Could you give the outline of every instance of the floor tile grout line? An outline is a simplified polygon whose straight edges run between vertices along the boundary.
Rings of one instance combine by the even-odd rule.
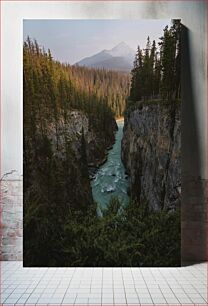
[[[132,268],[130,269],[133,281],[134,285],[134,287],[139,303],[140,306],[141,304],[140,299],[137,291],[136,288],[135,280],[134,275],[132,269],[134,268],[130,267]]]
[[[152,298],[151,294],[147,285],[146,281],[142,272],[142,271],[141,269],[141,274],[144,281],[146,285],[148,291],[153,304],[154,304],[154,302]]]
[[[43,278],[46,273],[47,275],[48,268],[44,271],[46,272],[42,275],[41,276],[38,283],[37,282],[36,286],[28,298],[25,303],[27,303],[27,301],[35,290],[38,286],[38,285],[40,282],[42,278],[42,276]],[[37,302],[39,300],[38,298]]]
[[[133,274],[133,268],[123,269],[122,268],[111,270],[111,274],[115,271],[112,285],[115,284],[115,280],[118,280],[116,288],[124,290],[127,305],[128,304],[127,295],[127,288],[135,288],[136,282],[141,279],[148,289],[147,292],[150,292],[149,287],[146,280],[150,277],[154,279],[154,283],[160,290],[162,296],[166,299],[159,282],[163,279],[167,285],[167,288],[171,290],[175,297],[178,298],[177,294],[170,287],[170,283],[171,277],[174,281],[174,284],[178,285],[178,288],[176,286],[176,291],[179,288],[182,293],[192,301],[191,297],[191,293],[185,291],[185,288],[191,286],[196,292],[192,293],[198,295],[199,301],[191,305],[205,305],[204,298],[198,293],[196,280],[198,280],[204,274],[198,271],[203,271],[203,266],[197,266],[196,268],[187,270],[183,269],[182,270],[176,269],[147,268],[145,275],[144,273],[145,269],[137,268]],[[50,286],[46,286],[47,280],[52,280],[50,279],[57,274],[58,268],[49,273],[49,269],[44,270],[39,277],[38,275],[41,270],[35,270],[35,273],[31,273],[25,280],[21,282],[21,276],[24,277],[29,270],[26,269],[23,274],[24,268],[13,264],[10,270],[7,263],[6,275],[11,275],[10,271],[12,270],[14,275],[11,282],[7,282],[7,287],[12,289],[17,288],[23,284],[24,291],[23,295],[27,293],[29,298],[41,282],[41,288],[43,292]],[[70,280],[65,287],[64,285],[63,278],[67,278],[67,267],[60,273],[58,273],[58,281],[54,290],[59,289],[65,289],[65,293],[63,293],[63,298],[68,290],[76,272],[76,269],[72,269],[70,273]],[[76,280],[79,280],[79,287],[77,290],[82,288],[80,284],[80,278],[82,274],[86,284],[87,278],[87,272],[83,274],[83,269],[77,274]],[[29,277],[32,277],[34,287],[29,286]],[[188,277],[194,274],[194,283],[191,282],[192,278],[187,281]],[[91,293],[93,275],[91,270],[91,274],[90,291]],[[200,287],[204,289],[204,282],[200,282]],[[104,275],[105,267],[102,270],[103,281],[104,279]],[[32,292],[28,292],[25,292],[32,287]],[[186,286],[183,285],[183,279],[184,281]],[[151,298],[151,300],[153,295],[149,294]],[[17,275],[18,281],[15,280]],[[103,282],[101,287],[103,290]],[[36,304],[40,306],[40,302]],[[131,286],[127,287],[129,283]],[[140,277],[137,277],[138,273]],[[154,302],[150,305],[154,305]]]
[[[121,269],[122,282],[123,284],[125,296],[126,304],[127,304],[126,290],[124,279],[123,272],[125,270]],[[126,268],[125,267],[125,269],[126,269]]]
[[[162,295],[167,304],[168,304],[168,303],[161,289],[160,288],[159,284],[157,282],[157,281],[153,273],[152,272],[151,270],[150,273],[151,273],[153,278],[154,278],[155,281],[158,285],[158,289],[159,288]],[[158,270],[158,269],[157,268],[157,270]],[[160,274],[160,271],[159,272]],[[167,284],[167,281],[166,282]],[[153,300],[153,302],[154,302],[154,301]]]
[[[2,303],[6,302],[8,300],[6,299],[10,299],[9,298],[15,290],[14,288],[13,291],[4,299]],[[25,290],[26,290],[26,289],[25,288]],[[24,293],[23,292],[23,294],[24,294]]]
[[[186,293],[183,286],[181,286],[181,288],[184,292],[185,294],[188,298],[188,299],[194,303],[190,296],[190,292],[189,294]],[[198,293],[202,299],[206,302],[202,295],[199,293]],[[194,285],[193,287],[193,284],[190,283],[194,289],[196,289]],[[187,280],[187,279],[185,276],[184,278]],[[192,275],[194,274],[192,273],[191,273]]]
[[[180,285],[180,289],[183,289],[181,290],[185,292],[184,293],[188,299],[188,300],[192,301],[191,300],[184,290],[183,288],[180,283],[178,283],[178,280],[174,277],[176,276],[173,276],[172,272],[171,274],[173,279],[175,279],[175,281]],[[176,295],[172,288],[170,287],[170,288],[173,292],[177,299],[178,300],[179,300]],[[168,282],[169,287],[170,285]]]
[[[90,293],[91,295],[92,281],[94,272],[94,268],[93,267],[90,279]],[[90,302],[89,294],[88,296],[88,306],[89,304],[89,300]]]
[[[171,291],[176,299],[179,303],[181,306],[181,304],[174,292],[170,286],[170,285],[167,281],[162,274],[160,270],[159,271],[159,272],[162,276],[166,282],[168,286],[168,287]],[[170,275],[172,275],[171,272],[170,270]],[[166,298],[165,300],[167,301]],[[160,288],[160,285],[159,286]]]
[[[101,285],[101,306],[103,303],[103,282],[104,274],[103,267],[101,271],[103,271],[101,273],[102,277],[101,280],[102,278]],[[113,276],[112,277],[113,279]]]
[[[75,273],[75,269],[74,269],[69,283],[67,288],[63,297],[62,302],[62,304],[66,295],[67,289],[69,289],[70,284],[72,280]],[[76,296],[75,298],[74,302],[76,300]],[[76,295],[77,297],[77,292]]]

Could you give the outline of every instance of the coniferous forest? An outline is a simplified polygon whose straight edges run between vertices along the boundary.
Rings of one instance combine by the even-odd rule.
[[[169,101],[173,101],[180,98],[181,92],[180,76],[181,66],[181,34],[180,36],[181,26],[179,20],[174,20],[170,30],[167,25],[164,30],[164,35],[160,38],[157,46],[154,40],[151,45],[149,36],[147,40],[146,48],[142,50],[140,47],[138,47],[134,63],[134,67],[131,73],[131,84],[129,100],[134,101],[157,99],[160,99]]]
[[[169,138],[173,140],[174,121],[180,102],[181,91],[180,82],[180,59],[181,55],[180,22],[174,21],[171,27],[166,27],[158,45],[148,37],[145,50],[138,47],[131,73],[75,66],[61,63],[53,59],[53,55],[28,37],[23,46],[24,142],[24,266],[176,266],[180,265],[180,206],[174,204],[178,198],[171,193],[171,205],[166,204],[167,192],[164,186],[173,186],[168,182],[167,166],[171,165],[171,152],[167,153],[166,176],[161,178],[163,185],[162,195],[163,203],[156,209],[142,191],[141,185],[141,158],[128,148],[128,140],[122,139],[122,159],[130,180],[129,203],[124,205],[119,199],[113,196],[100,216],[97,212],[97,204],[93,198],[90,180],[97,170],[106,160],[108,150],[113,146],[118,127],[115,119],[125,116],[124,137],[127,133],[131,116],[142,110],[145,105],[157,104],[157,112],[161,108],[170,109],[171,127]],[[131,162],[133,169],[129,169],[128,156],[137,162]]]

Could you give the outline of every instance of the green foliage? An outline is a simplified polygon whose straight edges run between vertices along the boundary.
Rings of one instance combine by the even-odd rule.
[[[26,265],[73,266],[127,266],[180,266],[180,211],[151,211],[146,203],[139,205],[135,202],[131,202],[128,206],[124,207],[114,197],[105,210],[102,217],[95,215],[96,205],[90,206],[86,212],[76,211],[65,212],[65,219],[59,222],[52,223],[52,215],[44,213],[44,218],[41,219],[41,228],[38,230],[42,233],[47,230],[51,235],[47,241],[44,236],[37,237],[38,247],[31,245],[26,250],[28,253]],[[37,208],[29,217],[37,221],[40,212]],[[25,223],[26,229],[24,231],[28,233],[27,223]],[[39,205],[37,201],[34,206]]]
[[[37,42],[33,43],[29,38],[24,44],[23,53],[24,99],[24,126],[27,136],[32,125],[36,130],[38,121],[42,135],[46,134],[49,122],[56,122],[56,128],[57,130],[58,121],[62,115],[66,123],[67,118],[67,114],[69,110],[77,109],[85,112],[88,116],[91,126],[102,132],[104,127],[108,126],[114,115],[121,116],[125,106],[125,98],[128,92],[128,76],[120,73],[102,70],[89,69],[81,67],[66,65],[53,61],[50,52],[48,54],[38,46]],[[120,114],[115,110],[120,108]],[[118,107],[119,102],[121,105]]]
[[[103,152],[110,137],[112,137],[112,122],[114,114],[120,117],[125,106],[125,97],[128,90],[128,77],[123,74],[102,70],[97,70],[64,65],[54,61],[50,52],[47,53],[29,39],[24,44],[23,54],[24,68],[23,74],[24,88],[24,265],[29,266],[136,266],[180,265],[180,212],[150,211],[148,204],[138,205],[135,201],[125,207],[116,199],[112,199],[107,208],[102,213],[102,217],[97,215],[96,210],[97,206],[92,200],[87,166],[86,145],[84,129],[80,137],[80,146],[76,155],[67,133],[67,123],[69,119],[68,113],[76,108],[88,116],[90,128],[97,133],[105,145],[101,145],[99,152]],[[155,50],[150,48],[150,42],[148,42],[145,60],[140,50],[138,56],[138,65],[145,68],[147,75],[152,76],[147,67],[152,67]],[[135,86],[141,77],[135,69]],[[140,92],[135,92],[135,99],[139,96],[143,96]],[[144,84],[147,90],[146,80]]]
[[[53,60],[50,50],[47,52],[39,47],[37,41],[32,42],[29,37],[23,46],[24,118],[24,259],[26,265],[53,265],[60,264],[64,265],[68,257],[63,250],[73,243],[74,252],[76,256],[71,258],[72,262],[77,262],[78,256],[75,245],[79,242],[79,238],[72,236],[76,239],[69,244],[62,243],[66,240],[65,229],[68,225],[73,234],[84,229],[78,226],[78,220],[83,219],[83,214],[90,217],[89,210],[93,210],[96,217],[96,211],[93,204],[88,171],[85,136],[83,128],[79,143],[75,144],[69,137],[68,128],[70,113],[74,110],[80,110],[89,120],[89,128],[96,136],[99,143],[93,143],[93,153],[95,158],[104,156],[106,147],[114,141],[114,131],[116,127],[114,116],[115,109],[120,109],[115,115],[120,116],[125,106],[125,98],[128,88],[128,76],[124,74],[102,70],[89,69],[62,64]],[[86,236],[80,243],[86,244],[88,240]],[[87,222],[86,216],[83,222]],[[73,222],[68,224],[69,219]]]
[[[115,116],[115,117],[119,117],[123,116],[123,113],[125,109],[126,105],[125,101],[129,93],[129,85],[130,79],[128,74],[120,72],[115,71],[111,71],[103,69],[98,69],[67,65],[66,68],[69,72],[70,76],[75,82],[79,88],[90,93],[94,93],[104,104],[106,103],[110,108]]]
[[[167,25],[164,30],[164,34],[160,39],[158,50],[154,40],[151,46],[150,38],[148,36],[146,48],[142,50],[138,47],[134,63],[134,67],[131,72],[131,83],[129,99],[130,100],[135,102],[141,100],[158,99],[171,100],[180,99],[181,90],[180,81],[180,71],[181,49],[181,28],[179,20],[173,20],[173,23],[169,30]]]

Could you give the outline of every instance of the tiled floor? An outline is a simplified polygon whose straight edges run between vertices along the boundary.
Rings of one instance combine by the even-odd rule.
[[[37,304],[41,305],[50,304],[63,304],[68,305],[73,304],[86,305],[139,305],[156,304],[183,305],[187,304],[192,305],[207,305],[207,264],[201,264],[180,268],[22,268],[22,262],[1,262],[1,299],[0,304],[6,305],[21,304],[31,305]]]

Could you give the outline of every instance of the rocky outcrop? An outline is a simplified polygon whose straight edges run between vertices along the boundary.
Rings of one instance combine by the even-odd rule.
[[[84,136],[87,161],[88,167],[91,169],[96,169],[106,160],[107,156],[107,151],[113,144],[115,140],[114,134],[117,129],[117,125],[115,120],[113,118],[105,128],[104,130],[97,130],[90,125],[89,118],[82,111],[74,110],[69,113],[67,125],[67,134],[73,148],[78,155],[77,149],[77,145],[79,147],[82,136]]]
[[[159,101],[155,101],[151,103],[139,103],[131,110],[127,110],[125,118],[124,131],[122,142],[122,159],[130,178],[130,191],[131,197],[139,202],[143,201],[147,201],[154,210],[165,208],[174,208],[180,204],[181,182],[181,113],[179,103],[166,103]]]
[[[87,162],[89,166],[96,167],[103,163],[103,161],[106,157],[106,153],[109,148],[113,145],[115,139],[114,137],[114,133],[117,129],[116,121],[113,118],[105,131],[96,130],[90,126],[89,119],[85,113],[81,111],[77,110],[69,111],[67,118],[67,122],[64,122],[63,118],[59,120],[57,126],[55,126],[55,123],[48,125],[48,133],[53,145],[54,150],[58,147],[59,154],[63,154],[66,147],[66,140],[71,146],[76,155],[79,155],[79,148],[81,144],[81,139],[84,135],[85,143],[85,147],[87,158]]]
[[[58,121],[52,120],[47,123],[44,131],[42,126],[37,125],[36,133],[30,137],[26,135],[24,140],[26,149],[24,156],[24,170],[25,203],[30,203],[33,199],[38,197],[38,201],[44,197],[47,202],[53,201],[56,206],[58,202],[63,203],[67,207],[71,207],[83,211],[93,202],[91,186],[90,185],[89,165],[97,166],[105,157],[106,151],[109,145],[109,139],[110,139],[112,144],[114,140],[114,120],[113,118],[110,132],[111,137],[108,139],[108,134],[104,134],[94,127],[90,126],[90,120],[84,112],[76,110],[71,110],[67,115],[67,120],[60,115]],[[46,190],[48,190],[48,196],[45,198]]]
[[[59,164],[59,169],[66,167],[66,160],[68,159],[67,164],[69,175],[69,179],[72,178],[72,182],[68,182],[73,190],[72,194],[65,197],[68,198],[73,199],[72,204],[70,204],[80,208],[78,203],[86,203],[86,207],[92,200],[92,193],[90,185],[90,177],[93,176],[95,170],[106,158],[107,149],[114,143],[114,132],[117,126],[115,121],[113,118],[108,127],[110,130],[100,131],[90,126],[89,118],[87,116],[84,112],[77,110],[73,110],[68,113],[66,122],[63,118],[59,118],[58,123],[54,123],[48,124],[47,130],[48,138],[52,146],[52,151],[54,156]]]

